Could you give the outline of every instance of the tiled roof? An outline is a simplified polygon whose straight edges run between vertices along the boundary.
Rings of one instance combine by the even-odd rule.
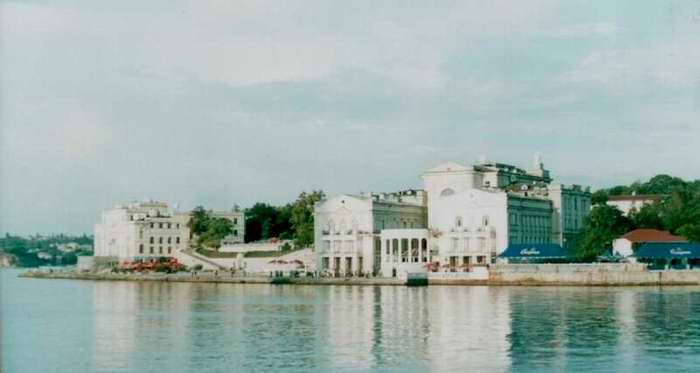
[[[673,243],[688,242],[685,238],[671,234],[671,232],[652,229],[638,229],[629,232],[621,237],[633,242],[639,243],[646,242],[675,242]]]

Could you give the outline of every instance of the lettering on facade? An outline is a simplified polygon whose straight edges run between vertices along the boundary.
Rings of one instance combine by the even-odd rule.
[[[520,255],[524,256],[533,255],[538,255],[541,253],[535,248],[531,248],[529,249],[524,249],[520,251]]]
[[[671,255],[690,255],[691,253],[690,251],[681,249],[682,248],[674,248],[669,251]]]

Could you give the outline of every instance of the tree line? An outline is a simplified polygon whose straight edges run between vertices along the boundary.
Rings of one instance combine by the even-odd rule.
[[[686,181],[680,178],[667,175],[658,175],[645,182],[636,182],[630,185],[622,185],[596,191],[593,195],[593,201],[594,207],[584,223],[584,228],[577,241],[576,248],[576,255],[583,260],[591,260],[604,253],[610,248],[612,241],[631,230],[643,228],[665,230],[684,237],[690,241],[700,241],[700,180]],[[654,194],[661,196],[661,200],[655,203],[649,204],[625,216],[616,208],[606,204],[611,195]]]
[[[275,238],[286,240],[293,240],[295,247],[307,247],[314,244],[314,209],[315,203],[325,198],[324,191],[318,190],[309,192],[302,192],[295,201],[279,206],[261,202],[256,203],[249,208],[244,209],[245,227],[244,242],[253,242]],[[233,229],[231,222],[227,219],[213,217],[201,205],[192,211],[192,215],[189,225],[195,239],[193,243],[197,246],[219,248],[221,240],[232,233]]]

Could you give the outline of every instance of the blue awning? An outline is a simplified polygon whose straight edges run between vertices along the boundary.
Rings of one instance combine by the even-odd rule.
[[[534,259],[551,258],[565,258],[570,256],[569,252],[557,244],[547,244],[537,243],[535,244],[517,244],[509,245],[504,252],[499,255],[499,257],[508,258],[530,258]]]
[[[638,258],[657,259],[700,259],[700,243],[643,243],[633,256]]]

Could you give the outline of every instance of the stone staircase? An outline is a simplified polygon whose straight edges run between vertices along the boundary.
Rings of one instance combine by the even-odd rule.
[[[177,259],[187,265],[187,262],[191,262],[193,261],[198,264],[201,264],[205,269],[224,270],[229,269],[219,264],[203,255],[202,255],[191,249],[183,250],[177,252],[183,256]]]

